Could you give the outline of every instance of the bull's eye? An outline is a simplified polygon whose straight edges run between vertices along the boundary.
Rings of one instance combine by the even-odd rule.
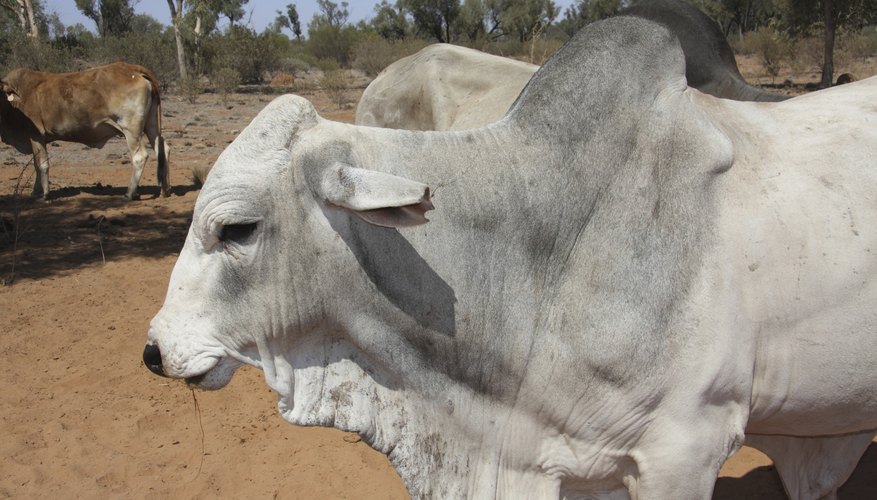
[[[223,226],[219,239],[222,242],[226,242],[243,243],[251,236],[256,229],[257,223],[253,222],[254,223],[234,224],[230,224]]]

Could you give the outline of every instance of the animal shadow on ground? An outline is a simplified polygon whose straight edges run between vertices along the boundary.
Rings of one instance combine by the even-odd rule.
[[[787,499],[774,465],[757,467],[739,478],[731,477],[720,477],[717,481],[712,500],[742,500]],[[838,490],[838,499],[843,500],[856,500],[877,498],[877,443],[872,443],[860,460],[855,470],[847,482]]]
[[[49,201],[64,198],[70,198],[78,196],[84,193],[94,196],[99,196],[122,197],[127,193],[127,186],[111,186],[98,183],[92,186],[76,187],[72,186],[68,186],[53,190],[46,196]],[[140,186],[138,189],[138,198],[143,199],[158,198],[160,193],[159,186]],[[192,185],[187,186],[175,186],[171,187],[171,194],[178,196],[200,189],[198,186]]]
[[[40,279],[104,262],[136,257],[157,259],[180,252],[191,221],[191,205],[169,202],[165,199],[153,199],[148,189],[142,201],[128,202],[123,198],[124,188],[118,188],[96,187],[92,188],[64,188],[47,203],[41,203],[26,197],[0,196],[0,278],[8,283],[16,279]],[[159,189],[155,186],[153,195],[157,195]]]

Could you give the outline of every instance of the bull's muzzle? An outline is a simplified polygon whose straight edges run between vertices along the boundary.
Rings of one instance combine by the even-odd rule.
[[[153,344],[146,344],[143,354],[143,360],[147,368],[154,373],[165,378],[167,376],[164,372],[162,364],[161,352],[158,346]]]

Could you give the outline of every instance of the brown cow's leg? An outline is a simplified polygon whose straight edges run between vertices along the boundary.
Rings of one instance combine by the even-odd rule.
[[[49,168],[48,156],[47,151],[43,142],[31,140],[31,145],[33,154],[35,173],[34,185],[32,195],[40,201],[45,201],[49,190],[48,172]]]
[[[144,143],[144,138],[142,136],[134,137],[126,133],[125,135],[126,139],[132,159],[132,163],[133,173],[126,194],[126,198],[130,200],[139,199],[137,191],[142,174],[145,162],[148,157],[148,153]]]
[[[160,135],[154,140],[154,145],[157,161],[157,175],[162,197],[170,197],[169,171],[169,161],[170,147]]]

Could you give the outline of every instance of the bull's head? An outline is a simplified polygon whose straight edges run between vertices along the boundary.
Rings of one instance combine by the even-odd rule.
[[[347,249],[333,229],[332,218],[347,218],[349,212],[374,225],[396,227],[426,223],[425,212],[431,208],[429,189],[423,184],[384,173],[354,167],[344,148],[319,144],[320,136],[308,133],[319,121],[311,104],[299,97],[285,96],[271,102],[221,155],[197,200],[189,234],[172,274],[165,303],[151,324],[143,358],[147,367],[156,374],[186,380],[189,384],[206,390],[224,387],[243,363],[263,368],[269,383],[278,391],[288,378],[288,365],[279,357],[301,339],[316,335],[329,337],[341,327],[335,311],[357,309],[323,281],[330,275],[335,283],[346,283],[337,263]]]
[[[19,91],[13,83],[14,76],[18,70],[14,70],[14,71],[1,80],[0,81],[0,90],[2,88],[3,98],[17,108],[19,108],[21,103],[21,97]]]

